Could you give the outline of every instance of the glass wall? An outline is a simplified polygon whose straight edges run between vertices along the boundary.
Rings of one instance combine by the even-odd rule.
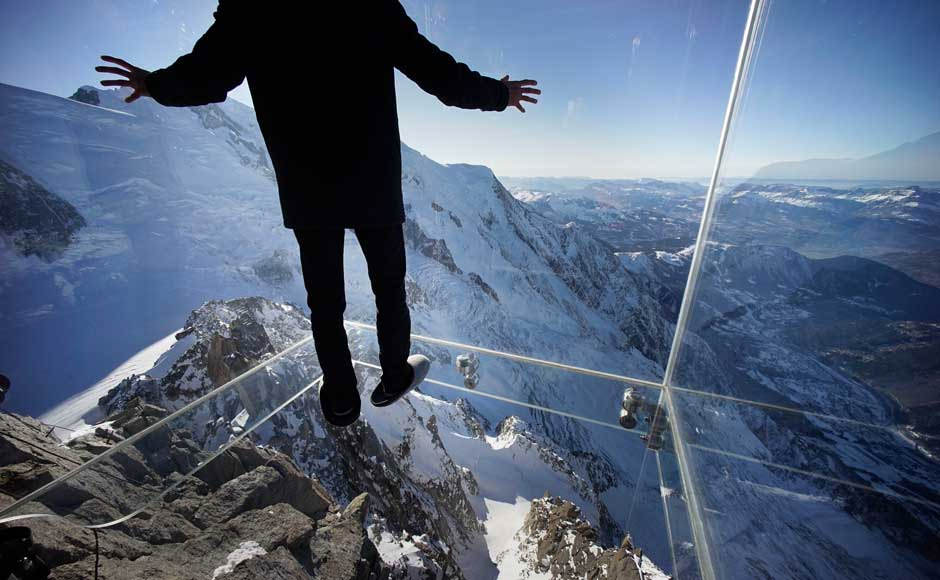
[[[317,397],[323,378],[311,336],[310,309],[295,236],[283,226],[274,166],[245,82],[220,103],[167,108],[146,97],[127,104],[128,89],[101,86],[100,54],[113,54],[150,71],[170,64],[212,25],[215,1],[2,6],[0,77],[0,372],[6,379],[0,425],[0,522],[32,531],[33,554],[60,574],[141,577],[305,576],[483,578],[562,578],[604,573],[647,578],[925,578],[935,576],[940,515],[936,386],[940,291],[940,168],[936,9],[929,1],[880,6],[828,1],[459,2],[404,0],[403,7],[422,35],[485,76],[538,80],[538,101],[490,113],[447,106],[396,71],[411,351],[428,356],[431,370],[419,389],[389,408],[372,407],[368,398],[380,379],[375,303],[364,257],[353,231],[344,234],[346,331],[363,404],[361,418],[348,429],[328,425]],[[326,118],[363,115],[338,97],[335,106],[286,88],[283,109],[310,135],[311,197],[329,181],[330,139],[320,139]],[[336,11],[355,42],[357,6]],[[308,272],[308,284],[325,284],[326,275]]]
[[[931,577],[936,574],[940,470],[936,459],[938,286],[935,277],[938,235],[938,127],[936,41],[924,28],[937,9],[931,3],[905,2],[889,6],[799,1],[764,4],[758,16],[713,201],[714,207],[691,279],[696,282],[671,384],[692,478],[701,497],[703,521],[716,577]]]

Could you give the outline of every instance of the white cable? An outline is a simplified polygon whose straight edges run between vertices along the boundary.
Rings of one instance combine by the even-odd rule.
[[[731,452],[712,448],[696,444],[688,443],[688,447],[711,453],[721,455],[743,461],[759,464],[764,466],[788,471],[802,475],[852,487],[879,494],[890,496],[903,501],[908,501],[921,504],[940,509],[940,504],[932,501],[910,496],[887,490],[880,489],[870,486],[789,466]]]
[[[553,361],[526,356],[448,340],[416,334],[411,334],[411,338],[424,342],[457,348],[463,350],[468,350],[517,361],[564,370],[580,374],[657,389],[662,389],[662,384],[652,381],[570,365]],[[345,320],[346,325],[378,332],[376,326],[355,321]]]
[[[669,545],[673,568],[673,572],[672,576],[674,580],[678,580],[678,566],[675,551],[675,546],[672,533],[667,498],[664,492],[665,487],[661,462],[660,453],[655,453],[660,485],[660,494],[662,502],[667,534],[667,538]]]
[[[239,435],[230,439],[226,444],[224,444],[167,488],[151,499],[143,503],[140,507],[128,514],[119,518],[102,524],[82,525],[82,527],[89,529],[100,529],[110,527],[124,522],[138,515],[183,483],[187,478],[200,470],[217,457],[226,451],[287,406],[311,389],[323,377],[321,375],[254,424],[251,429],[246,429]],[[0,519],[0,524],[12,522],[18,520],[40,517],[66,517],[53,514],[24,514]],[[16,504],[8,510],[4,510],[3,514],[11,510]],[[64,477],[51,483],[66,479]]]

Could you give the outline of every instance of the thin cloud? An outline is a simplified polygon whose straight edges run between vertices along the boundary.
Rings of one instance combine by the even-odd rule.
[[[567,108],[565,118],[563,122],[563,127],[567,127],[571,122],[579,117],[584,107],[584,102],[583,97],[578,96],[567,102]]]
[[[641,37],[637,35],[633,37],[631,45],[631,50],[630,63],[629,61],[627,80],[629,81],[632,76],[633,65],[638,56],[641,43]]]

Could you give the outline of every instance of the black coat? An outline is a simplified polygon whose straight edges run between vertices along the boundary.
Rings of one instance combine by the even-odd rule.
[[[475,72],[424,38],[397,0],[371,0],[360,2],[251,2],[247,0],[220,0],[212,26],[195,44],[192,52],[146,77],[147,90],[158,103],[169,106],[193,106],[224,101],[227,93],[247,78],[257,118],[276,173],[284,224],[288,228],[339,226],[350,228],[400,224],[405,222],[401,186],[401,158],[393,68],[400,71],[445,104],[463,108],[501,111],[508,105],[509,91],[501,81]]]

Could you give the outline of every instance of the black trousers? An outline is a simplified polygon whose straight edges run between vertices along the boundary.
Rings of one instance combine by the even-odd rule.
[[[345,230],[341,228],[293,229],[299,245],[302,269],[310,309],[313,338],[325,382],[339,387],[356,386],[356,380],[342,317],[346,307],[343,260]],[[407,374],[407,359],[410,349],[410,316],[406,301],[404,278],[406,269],[403,230],[401,224],[392,227],[359,228],[354,230],[367,262],[368,275],[375,298],[377,313],[376,323],[383,383],[395,386],[404,381]]]

